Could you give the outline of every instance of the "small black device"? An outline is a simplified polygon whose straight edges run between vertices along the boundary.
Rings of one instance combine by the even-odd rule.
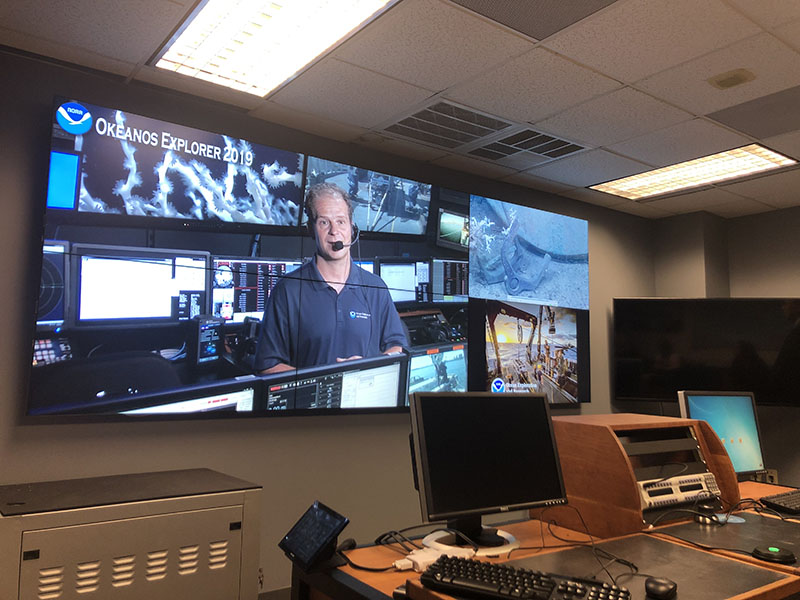
[[[187,340],[187,356],[192,365],[198,367],[215,364],[222,358],[224,347],[223,329],[224,325],[224,319],[207,315],[199,315],[192,319]]]
[[[278,545],[291,560],[305,571],[336,566],[344,563],[329,560],[334,557],[337,537],[350,521],[346,518],[319,501],[315,501],[282,539]]]
[[[645,581],[645,586],[646,596],[655,600],[668,600],[676,596],[677,590],[677,583],[665,577],[656,577],[650,576]]]
[[[797,561],[794,553],[786,549],[775,546],[758,546],[752,550],[752,556],[760,560],[782,564],[793,564]]]

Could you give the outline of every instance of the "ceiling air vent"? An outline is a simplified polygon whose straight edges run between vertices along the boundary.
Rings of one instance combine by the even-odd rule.
[[[452,149],[496,133],[512,126],[512,123],[451,104],[447,102],[440,101],[386,128],[386,131],[409,138],[448,149]]]
[[[469,154],[492,160],[499,161],[520,152],[527,152],[551,159],[562,157],[584,149],[582,146],[531,129],[527,129],[507,137],[469,151]]]

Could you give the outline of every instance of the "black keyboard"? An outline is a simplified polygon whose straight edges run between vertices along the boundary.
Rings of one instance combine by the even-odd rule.
[[[630,591],[626,588],[590,580],[564,576],[512,566],[508,564],[487,562],[471,558],[460,558],[441,556],[425,570],[421,577],[422,584],[432,589],[451,595],[475,598],[481,600],[506,600],[510,598],[528,600],[561,600],[574,599],[597,600],[630,600]]]
[[[800,514],[800,489],[796,489],[788,492],[781,493],[765,496],[760,498],[760,502],[766,506],[783,513],[796,514]]]

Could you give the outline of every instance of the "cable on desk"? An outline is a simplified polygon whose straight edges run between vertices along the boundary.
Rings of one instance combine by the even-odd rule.
[[[421,549],[422,546],[413,541],[397,530],[391,530],[380,535],[375,539],[374,544],[377,545],[381,545],[398,544],[406,553],[410,553],[415,549]]]
[[[348,538],[341,543],[336,549],[336,554],[340,556],[350,566],[355,569],[373,572],[383,572],[395,569],[394,565],[386,567],[369,567],[355,563],[344,553],[356,547],[356,542],[352,538]]]
[[[719,547],[711,546],[689,540],[663,530],[657,531],[651,531],[645,530],[644,533],[654,536],[663,535],[680,541],[707,551],[720,550],[743,554],[748,556],[752,556],[752,552],[736,548]]]

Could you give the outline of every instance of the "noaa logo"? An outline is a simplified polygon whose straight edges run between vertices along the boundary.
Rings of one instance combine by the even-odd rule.
[[[81,135],[88,132],[92,126],[92,115],[85,107],[75,102],[68,102],[63,104],[57,109],[56,118],[59,125],[68,133],[75,135]]]
[[[495,378],[491,383],[491,391],[497,393],[501,393],[505,391],[505,382],[499,378]]]

